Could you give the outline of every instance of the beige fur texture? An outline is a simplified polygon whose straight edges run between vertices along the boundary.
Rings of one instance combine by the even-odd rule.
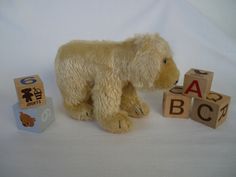
[[[63,98],[66,111],[72,118],[80,120],[91,120],[95,119],[104,130],[114,133],[123,133],[129,131],[132,125],[131,121],[128,117],[139,118],[145,117],[149,112],[148,106],[138,97],[136,89],[143,89],[150,90],[170,88],[177,83],[179,76],[179,72],[172,58],[172,54],[168,43],[161,37],[157,34],[145,34],[133,37],[121,42],[105,41],[90,41],[78,40],[72,41],[60,47],[57,54],[55,62],[55,66],[57,83]]]

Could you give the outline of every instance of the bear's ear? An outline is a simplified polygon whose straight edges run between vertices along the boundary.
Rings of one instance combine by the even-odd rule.
[[[130,62],[129,69],[129,78],[133,85],[138,88],[150,88],[153,86],[154,82],[158,77],[160,69],[160,55],[159,55],[155,46],[155,43],[150,36],[146,35],[147,36],[138,36],[134,39],[133,43],[135,46],[136,53],[134,59]]]

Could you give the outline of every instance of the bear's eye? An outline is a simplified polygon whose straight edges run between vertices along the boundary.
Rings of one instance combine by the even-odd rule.
[[[167,58],[164,58],[163,61],[164,64],[167,64]]]

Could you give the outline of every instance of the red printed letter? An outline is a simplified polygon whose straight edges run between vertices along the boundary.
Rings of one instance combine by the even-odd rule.
[[[193,81],[187,89],[186,88],[185,94],[188,94],[188,92],[192,92],[197,93],[199,97],[203,97],[202,96],[198,81],[197,80],[193,80]],[[195,89],[192,88],[195,87]]]

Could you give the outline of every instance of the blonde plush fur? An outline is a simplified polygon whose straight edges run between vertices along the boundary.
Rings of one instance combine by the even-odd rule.
[[[102,41],[86,41],[80,40],[72,41],[60,47],[57,54],[55,62],[55,66],[57,81],[60,90],[64,100],[64,105],[68,113],[72,118],[82,120],[89,120],[96,119],[100,126],[107,131],[114,133],[121,133],[129,131],[131,127],[131,122],[128,116],[138,118],[144,117],[149,113],[149,109],[147,105],[139,99],[135,89],[164,89],[172,87],[177,81],[179,76],[179,72],[172,58],[172,54],[167,42],[157,34],[147,34],[145,35],[138,35],[122,42]]]

